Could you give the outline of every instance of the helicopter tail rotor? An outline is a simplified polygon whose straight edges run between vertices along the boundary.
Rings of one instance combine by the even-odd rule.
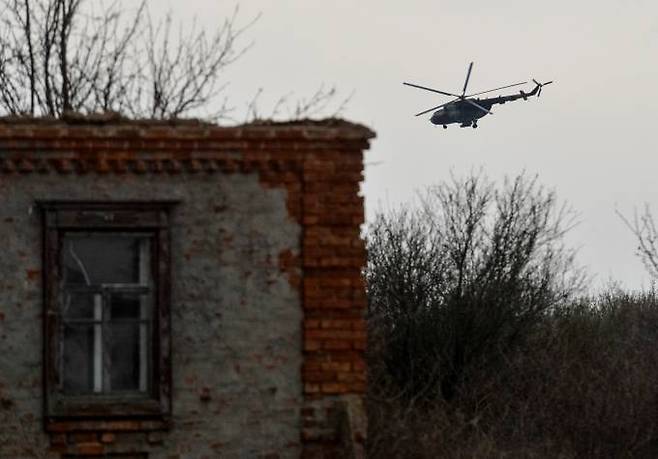
[[[553,81],[552,80],[544,83],[541,83],[536,80],[533,77],[532,81],[537,85],[539,89],[537,95],[537,97],[540,97],[542,90],[543,86],[553,83]]]

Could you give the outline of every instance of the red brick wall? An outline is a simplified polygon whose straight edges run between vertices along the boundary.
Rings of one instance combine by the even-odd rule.
[[[94,173],[103,174],[135,174],[225,173],[234,174],[257,172],[264,186],[286,189],[288,214],[302,226],[301,253],[283,252],[277,261],[293,287],[300,291],[304,313],[303,360],[301,374],[305,403],[300,409],[303,423],[300,433],[303,455],[307,457],[332,457],[340,454],[338,449],[345,440],[337,425],[344,395],[352,400],[366,392],[366,370],[363,356],[366,340],[365,311],[366,303],[364,287],[360,272],[365,260],[364,244],[360,237],[360,226],[363,222],[363,199],[359,195],[363,167],[362,154],[374,134],[364,127],[343,121],[307,122],[223,128],[196,122],[135,122],[116,120],[84,120],[74,123],[44,120],[0,119],[0,174],[24,174],[54,173],[70,175]],[[136,422],[110,423],[68,422],[49,425],[52,450],[70,454],[99,454],[106,451],[105,445],[121,441],[120,432],[143,431],[149,442],[157,442],[162,437],[146,431],[170,427]],[[357,432],[352,439],[362,443],[365,432]]]
[[[327,457],[327,453],[338,440],[336,404],[341,394],[361,394],[365,392],[366,376],[363,354],[366,341],[366,328],[364,314],[366,303],[364,287],[360,271],[364,263],[365,251],[360,235],[360,226],[363,222],[363,201],[359,194],[362,166],[362,157],[359,151],[348,153],[338,149],[334,151],[313,152],[304,158],[303,223],[304,227],[303,250],[303,302],[305,311],[304,328],[304,355],[303,374],[306,403],[303,413],[303,435],[306,456]]]

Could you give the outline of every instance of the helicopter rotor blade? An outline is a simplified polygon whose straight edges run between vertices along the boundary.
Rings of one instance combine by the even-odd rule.
[[[485,112],[489,114],[493,114],[494,113],[489,110],[488,110],[475,102],[469,99],[463,99],[467,102]]]
[[[431,88],[426,87],[414,84],[413,83],[403,82],[403,84],[409,86],[437,93],[444,95],[455,97],[459,97],[461,96],[455,94],[442,91]]]
[[[518,83],[517,83],[504,86],[493,89],[472,94],[471,94],[465,97],[470,97],[487,93],[495,91],[512,87],[525,84],[528,82],[526,81]]]
[[[464,97],[465,96],[467,87],[470,77],[474,62],[471,62],[468,69],[462,93],[462,97]]]
[[[419,116],[435,110],[437,110],[441,108],[454,102],[454,100],[449,102],[448,102],[438,106],[425,110],[419,113],[415,114],[415,116]]]

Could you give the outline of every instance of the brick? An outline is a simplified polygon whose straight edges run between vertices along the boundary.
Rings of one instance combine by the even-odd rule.
[[[354,382],[349,385],[349,392],[358,393],[365,393],[366,391],[366,383],[364,382]]]
[[[304,343],[304,350],[307,351],[313,351],[318,350],[322,348],[322,344],[320,341],[316,340],[306,340],[305,338]]]
[[[81,455],[98,456],[103,455],[104,451],[104,445],[98,442],[91,442],[89,443],[80,443],[76,445],[76,449],[77,453]]]
[[[54,434],[50,436],[50,444],[53,446],[60,446],[65,445],[68,443],[66,434]]]
[[[97,433],[93,432],[76,432],[69,435],[69,440],[74,443],[93,443],[98,441],[98,437]]]
[[[358,336],[361,332],[354,331],[349,328],[345,330],[335,329],[313,329],[305,331],[305,338],[314,340],[319,339],[330,339],[349,340],[355,338],[360,338]]]
[[[326,298],[322,299],[321,298],[305,297],[305,308],[310,309],[349,309],[353,307],[353,302],[349,299]]]
[[[320,328],[321,321],[316,319],[308,319],[304,320],[304,328],[307,329],[315,329]]]
[[[362,372],[366,371],[366,363],[362,360],[356,360],[352,362],[352,366],[355,371],[359,371]]]
[[[331,382],[337,380],[337,376],[336,372],[324,371],[308,371],[303,373],[303,378],[305,382],[313,383],[322,382]]]
[[[342,373],[338,373],[336,380],[340,382],[351,383],[362,382],[366,382],[366,376],[364,373],[356,372],[346,372]]]
[[[352,364],[349,362],[326,362],[321,364],[320,363],[321,368],[326,371],[347,372],[352,369]]]
[[[366,338],[359,338],[354,340],[353,345],[354,350],[358,350],[362,351],[366,349],[367,342]]]
[[[326,329],[332,329],[347,330],[352,328],[353,320],[330,319],[326,319],[320,321],[321,328]]]
[[[308,394],[312,394],[321,392],[320,391],[320,386],[319,384],[311,383],[308,383],[304,384],[304,392]]]
[[[334,394],[345,393],[349,392],[349,385],[342,383],[322,383],[321,386],[321,392],[327,394]]]
[[[46,450],[50,453],[59,454],[65,455],[64,454],[70,451],[68,445],[64,444],[59,444],[57,445],[52,445]],[[62,457],[66,457],[68,456],[64,456]]]
[[[352,348],[352,343],[348,340],[326,340],[322,342],[322,348],[329,350],[344,350]]]

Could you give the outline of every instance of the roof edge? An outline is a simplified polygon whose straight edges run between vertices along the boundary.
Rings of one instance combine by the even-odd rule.
[[[332,139],[355,140],[369,140],[376,136],[375,132],[364,125],[337,118],[288,120],[290,121],[258,120],[234,126],[224,126],[198,119],[132,119],[113,112],[92,114],[67,113],[60,118],[46,116],[42,117],[22,116],[0,116],[0,138],[10,136],[13,127],[33,130],[32,134],[38,134],[39,129],[48,127],[49,137],[67,137],[68,128],[90,128],[88,134],[93,137],[105,137],[100,128],[108,128],[107,137],[115,137],[130,130],[132,137],[151,137],[148,132],[152,127],[159,132],[168,131],[164,137],[176,138],[181,136],[186,138],[195,137],[199,138],[218,137],[239,139],[248,138],[303,140],[320,140],[327,141]]]

